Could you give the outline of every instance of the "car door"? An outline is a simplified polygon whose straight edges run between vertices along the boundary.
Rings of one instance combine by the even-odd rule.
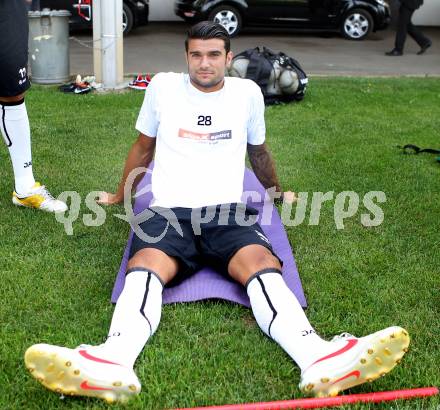
[[[249,18],[256,23],[260,23],[271,22],[275,24],[278,23],[282,25],[288,24],[292,22],[308,21],[310,18],[309,0],[248,0],[248,12]]]
[[[309,18],[311,27],[325,28],[333,25],[337,17],[339,11],[341,7],[342,0],[309,0]]]

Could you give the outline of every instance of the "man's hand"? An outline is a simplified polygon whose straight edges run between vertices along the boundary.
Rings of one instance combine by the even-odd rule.
[[[273,199],[275,205],[281,205],[285,203],[290,204],[292,204],[296,202],[297,201],[297,197],[295,192],[289,191],[285,191],[287,192],[283,192],[281,195],[274,198]],[[279,195],[279,191],[278,194]]]
[[[123,201],[123,197],[121,197],[116,194],[105,192],[100,192],[98,200],[96,201],[98,204],[105,205],[112,205],[120,203]]]
[[[290,204],[295,203],[297,200],[298,199],[296,193],[291,191],[287,191],[283,193],[283,202]]]

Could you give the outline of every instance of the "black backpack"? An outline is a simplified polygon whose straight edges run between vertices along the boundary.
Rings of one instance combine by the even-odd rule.
[[[276,53],[265,47],[261,50],[257,47],[253,49],[248,49],[238,54],[234,57],[233,62],[238,59],[248,59],[249,61],[245,77],[254,81],[259,85],[262,91],[266,105],[283,103],[303,100],[308,82],[308,78],[298,61],[282,52]],[[275,73],[275,66],[278,66],[280,70],[290,70],[297,74],[298,80],[298,87],[294,92],[289,94],[283,93],[275,87],[270,88],[271,73]]]

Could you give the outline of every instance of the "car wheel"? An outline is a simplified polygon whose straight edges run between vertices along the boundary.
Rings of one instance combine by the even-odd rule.
[[[122,15],[123,21],[123,34],[126,34],[130,32],[133,28],[134,20],[134,16],[132,11],[124,2],[123,7],[123,17]]]
[[[361,9],[351,9],[345,16],[342,22],[341,29],[342,35],[346,38],[352,40],[363,40],[371,31],[373,27],[373,20],[370,13],[368,11]]]
[[[198,21],[193,17],[184,17],[183,19],[186,23],[191,24],[191,25],[196,23]]]
[[[222,25],[228,32],[231,38],[232,37],[236,36],[240,31],[242,27],[242,18],[239,11],[235,8],[231,6],[227,5],[222,5],[224,6],[219,6],[212,10],[208,18],[209,20]]]

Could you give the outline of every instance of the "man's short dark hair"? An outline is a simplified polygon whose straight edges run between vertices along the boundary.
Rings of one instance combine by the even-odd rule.
[[[224,46],[227,54],[230,50],[230,38],[228,33],[226,29],[220,24],[209,21],[203,21],[194,25],[189,29],[187,33],[187,37],[185,41],[185,48],[188,53],[188,46],[189,40],[194,39],[200,39],[204,40],[211,39],[220,39],[224,41]]]

